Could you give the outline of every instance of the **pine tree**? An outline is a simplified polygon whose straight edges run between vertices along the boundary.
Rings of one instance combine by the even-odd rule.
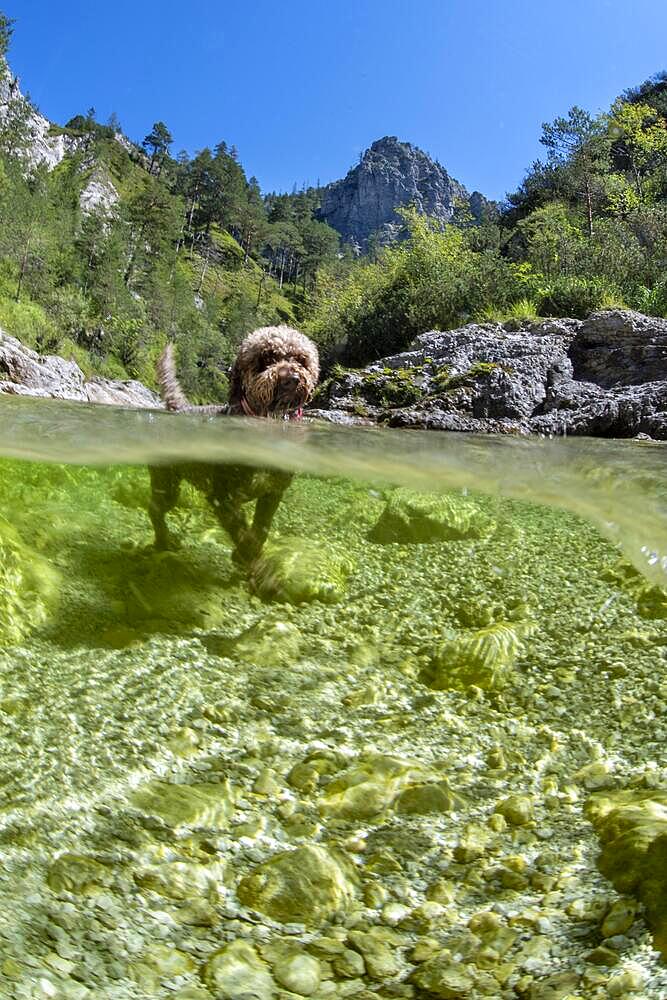
[[[155,165],[158,165],[157,176],[160,176],[165,159],[168,156],[169,148],[173,141],[173,138],[167,127],[161,120],[153,124],[152,130],[144,139],[142,143],[144,149],[151,152],[151,157],[149,167],[149,173],[153,174]]]
[[[540,141],[548,150],[550,159],[565,168],[562,174],[576,196],[584,200],[586,208],[589,238],[593,236],[594,203],[601,191],[600,178],[609,167],[609,143],[605,120],[600,117],[595,119],[579,107],[573,106],[566,117],[557,118],[551,123],[543,123]]]

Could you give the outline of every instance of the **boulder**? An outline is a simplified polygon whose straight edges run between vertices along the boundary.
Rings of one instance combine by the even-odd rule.
[[[512,669],[517,659],[524,651],[524,639],[532,634],[535,627],[533,621],[499,621],[479,630],[463,632],[444,642],[436,651],[420,677],[430,687],[437,690],[474,687],[486,690],[498,690],[507,684],[512,675]]]
[[[417,493],[411,490],[400,488],[392,492],[380,517],[369,534],[370,541],[381,543],[425,543],[482,538],[492,533],[496,525],[479,507],[458,494],[445,495]]]
[[[241,880],[237,892],[239,899],[244,905],[265,914],[274,920],[285,922],[297,922],[313,926],[332,917],[335,913],[346,908],[353,899],[357,888],[357,878],[353,865],[341,851],[309,844],[291,851],[281,852],[255,868],[253,872]]]
[[[132,804],[146,815],[158,817],[170,827],[191,827],[219,831],[227,829],[235,808],[236,793],[227,780],[217,783],[176,784],[158,780],[153,780],[140,786],[131,796]]]
[[[242,939],[237,939],[225,945],[213,954],[204,966],[203,981],[216,997],[226,998],[241,997],[252,997],[256,1000],[269,1000],[277,991],[277,986],[265,962],[261,959],[253,945]]]
[[[345,592],[345,582],[353,567],[349,558],[321,544],[295,537],[286,536],[276,541],[269,542],[251,568],[251,586],[263,599],[295,604],[316,601],[335,603],[341,600]]]
[[[139,381],[133,380],[122,381],[96,377],[88,379],[76,363],[54,355],[41,355],[23,345],[20,341],[0,331],[0,393],[72,400],[116,405],[125,407],[162,409],[163,405],[159,397]]]
[[[453,331],[424,333],[405,352],[382,359],[360,370],[336,371],[316,400],[317,413],[340,424],[345,413],[351,423],[375,421],[392,426],[467,432],[565,434],[633,437],[641,433],[657,439],[667,439],[667,321],[628,310],[607,310],[593,314],[585,320],[565,319],[500,323],[474,323]]]
[[[587,801],[586,812],[598,835],[602,849],[598,859],[598,867],[620,893],[633,895],[644,904],[647,921],[653,932],[656,947],[667,959],[667,790],[621,790],[596,793]]]

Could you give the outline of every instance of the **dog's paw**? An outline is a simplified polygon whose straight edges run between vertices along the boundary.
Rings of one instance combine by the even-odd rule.
[[[182,546],[181,540],[169,533],[156,538],[152,545],[147,546],[147,551],[152,551],[157,553],[166,552],[174,552],[179,551]]]
[[[253,557],[249,556],[247,552],[244,548],[235,547],[232,551],[231,558],[232,562],[237,568],[246,569],[250,566],[253,560]]]

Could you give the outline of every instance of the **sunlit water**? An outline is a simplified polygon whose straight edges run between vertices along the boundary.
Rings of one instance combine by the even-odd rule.
[[[613,976],[636,976],[643,997],[664,997],[667,979],[641,914],[615,942],[614,966],[586,959],[610,934],[600,929],[617,893],[595,868],[599,842],[582,809],[591,795],[612,789],[665,787],[664,673],[667,644],[667,446],[650,442],[482,437],[192,417],[43,401],[0,398],[0,721],[0,997],[104,997],[397,996],[538,996],[551,976],[570,976],[567,996],[606,997]],[[242,574],[230,560],[230,543],[200,495],[188,487],[169,521],[182,546],[173,554],[152,551],[146,465],[182,460],[287,468],[296,474],[274,521],[263,565]],[[489,911],[499,928],[481,932],[477,915]],[[523,819],[502,803],[522,797]]]

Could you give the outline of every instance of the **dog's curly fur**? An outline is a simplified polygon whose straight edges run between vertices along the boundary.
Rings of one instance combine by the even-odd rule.
[[[189,403],[177,379],[172,344],[167,345],[157,364],[157,373],[162,397],[169,411],[191,412],[299,419],[303,407],[312,396],[319,377],[319,362],[317,348],[307,337],[292,328],[283,325],[262,328],[249,335],[240,346],[231,372],[229,404],[225,405],[196,406]],[[185,463],[176,465],[150,468],[152,492],[149,511],[155,532],[155,546],[159,549],[172,548],[173,544],[164,516],[176,505],[181,481],[185,478],[204,493],[220,523],[230,536],[234,545],[233,558],[237,563],[247,564],[259,554],[268,535],[275,512],[292,477],[290,473],[257,469],[250,466],[201,463]],[[242,506],[253,500],[257,501],[251,524]]]

